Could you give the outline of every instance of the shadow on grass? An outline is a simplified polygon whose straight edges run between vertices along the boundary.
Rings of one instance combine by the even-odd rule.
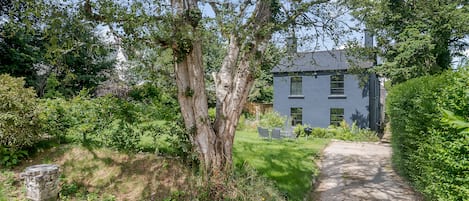
[[[29,161],[25,161],[21,166],[17,166],[14,171],[16,175],[23,171],[28,166],[45,163],[53,163],[59,165],[61,174],[60,181],[61,191],[63,199],[80,200],[105,200],[108,198],[115,198],[113,200],[163,200],[169,198],[174,198],[178,200],[191,200],[194,191],[193,173],[178,158],[160,157],[153,154],[135,154],[123,153],[93,146],[85,146],[66,144],[60,146],[48,148],[37,152]],[[15,197],[21,200],[24,196],[20,189],[23,188],[22,182],[18,182],[15,186],[18,193],[15,193]]]
[[[102,153],[101,149],[96,149],[92,146],[86,146],[87,151],[92,155],[94,161],[100,161],[104,167],[117,172],[114,175],[102,182],[102,185],[89,186],[88,188],[98,188],[99,191],[104,191],[108,188],[112,187],[115,191],[123,194],[120,199],[135,200],[141,199],[146,200],[161,200],[166,198],[175,196],[181,199],[186,199],[185,195],[189,196],[193,193],[189,193],[193,188],[188,180],[192,178],[190,170],[183,165],[177,158],[159,157],[155,155],[145,154],[121,153],[115,152],[110,154]],[[90,169],[89,173],[96,175],[96,169]],[[106,171],[102,174],[106,177]]]
[[[237,159],[238,159],[237,163],[243,163],[245,162],[251,165],[261,174],[275,181],[279,189],[286,196],[288,200],[303,200],[303,197],[307,195],[311,187],[313,175],[318,174],[313,161],[322,147],[317,149],[304,143],[309,143],[313,144],[313,142],[304,142],[280,140],[269,141],[253,140],[240,140],[238,141],[234,151]]]

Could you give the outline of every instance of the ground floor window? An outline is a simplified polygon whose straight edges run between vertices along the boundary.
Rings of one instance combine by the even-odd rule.
[[[342,108],[331,108],[330,111],[330,125],[332,125],[339,126],[340,124],[344,119],[344,109]]]
[[[299,125],[297,124],[302,124],[302,108],[291,108],[290,115],[292,119],[292,126]]]

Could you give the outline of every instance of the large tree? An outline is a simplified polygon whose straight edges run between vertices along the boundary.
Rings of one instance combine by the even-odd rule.
[[[0,73],[7,73],[13,76],[26,78],[27,85],[35,88],[39,96],[52,91],[60,92],[63,96],[70,97],[77,94],[83,88],[92,89],[108,77],[105,71],[113,67],[114,61],[111,55],[113,48],[108,44],[95,32],[96,25],[88,21],[84,21],[84,17],[63,2],[49,1],[28,1],[8,0],[0,4]]]
[[[345,2],[352,10],[352,15],[362,21],[370,32],[374,34],[377,38],[378,45],[375,52],[385,59],[383,65],[377,68],[378,72],[391,79],[393,83],[398,83],[416,77],[439,73],[447,69],[451,68],[451,63],[453,56],[457,56],[461,51],[468,47],[467,38],[469,31],[469,8],[466,0],[415,0],[411,1],[405,0],[346,0]]]
[[[83,7],[90,19],[96,20],[107,23],[129,45],[125,48],[135,53],[136,44],[143,44],[172,50],[175,79],[178,90],[178,98],[185,126],[188,131],[190,140],[195,148],[207,177],[219,182],[225,173],[232,168],[232,151],[236,127],[243,107],[264,60],[266,50],[274,33],[286,31],[290,28],[305,27],[301,29],[309,34],[309,39],[317,39],[326,34],[335,35],[340,27],[337,17],[341,14],[341,10],[334,6],[328,0],[287,1],[274,0],[240,1],[225,0],[217,1],[181,0],[161,1],[135,1],[130,5],[124,5],[119,1],[86,1]],[[205,31],[214,31],[223,41],[225,53],[221,65],[214,74],[216,106],[216,119],[212,122],[209,118],[203,54],[203,37]],[[215,22],[216,27],[205,26],[202,20],[203,16],[199,6],[206,10],[209,6],[215,15],[211,17]],[[321,41],[313,40],[310,44],[316,44]]]

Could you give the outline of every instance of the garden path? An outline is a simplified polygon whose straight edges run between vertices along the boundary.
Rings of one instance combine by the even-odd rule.
[[[373,143],[332,141],[323,152],[323,158],[321,164],[321,174],[316,189],[313,193],[314,200],[321,201],[339,201],[378,200],[396,200],[409,201],[422,200],[394,171],[391,166],[391,159],[392,151],[389,144]]]

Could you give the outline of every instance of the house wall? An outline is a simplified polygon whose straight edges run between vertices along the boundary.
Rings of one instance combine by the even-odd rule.
[[[344,119],[351,125],[355,120],[360,127],[368,127],[368,107],[369,103],[368,92],[368,87],[360,88],[356,75],[344,74],[344,96],[339,98],[333,98],[330,94],[330,77],[332,73],[325,73],[317,76],[316,78],[310,74],[297,75],[302,77],[302,87],[304,97],[289,97],[290,93],[290,75],[276,73],[274,76],[274,110],[283,115],[290,116],[290,108],[295,107],[299,107],[303,108],[303,124],[307,124],[313,127],[328,127],[330,123],[330,108],[344,108]]]

